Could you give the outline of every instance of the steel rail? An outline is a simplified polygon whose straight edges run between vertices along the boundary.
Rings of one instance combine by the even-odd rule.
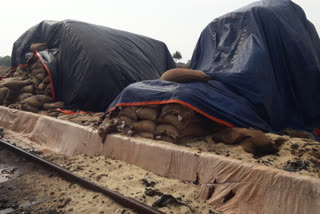
[[[37,162],[44,166],[53,170],[57,172],[64,178],[69,181],[78,182],[82,186],[90,190],[102,193],[110,198],[119,204],[123,206],[131,209],[139,213],[146,214],[165,214],[158,210],[135,199],[127,197],[116,191],[114,191],[100,185],[96,184],[85,178],[79,176],[73,173],[68,170],[53,163],[38,156],[24,150],[10,143],[0,139],[0,146],[2,145],[16,153],[21,154],[27,158]]]

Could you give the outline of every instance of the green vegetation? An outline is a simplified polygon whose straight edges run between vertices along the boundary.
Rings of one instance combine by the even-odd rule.
[[[173,53],[172,56],[176,62],[180,60],[181,58],[182,60],[182,56],[180,52],[178,51],[177,51]]]
[[[5,57],[0,57],[0,65],[10,66],[11,64],[11,57],[9,56],[3,56]]]

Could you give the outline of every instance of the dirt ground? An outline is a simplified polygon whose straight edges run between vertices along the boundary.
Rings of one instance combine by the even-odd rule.
[[[102,194],[90,191],[83,188],[77,184],[68,182],[62,179],[55,173],[49,172],[38,165],[25,160],[4,149],[0,150],[0,161],[2,168],[16,168],[14,175],[9,175],[10,179],[0,183],[0,211],[7,208],[17,207],[32,201],[40,203],[14,212],[17,213],[122,213],[135,213],[117,204]],[[96,156],[90,157],[83,155],[71,156],[67,156],[56,154],[49,154],[45,158],[58,164],[81,176],[113,190],[118,191],[126,196],[131,197],[146,203],[151,206],[164,195],[169,195],[171,200],[168,204],[164,204],[162,208],[158,207],[161,211],[167,213],[219,213],[203,201],[198,200],[200,187],[192,183],[187,183],[177,180],[164,178],[135,166],[116,160],[109,159],[104,156]]]

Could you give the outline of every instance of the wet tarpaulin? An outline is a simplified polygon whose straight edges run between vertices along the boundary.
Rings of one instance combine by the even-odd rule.
[[[84,110],[97,111],[103,111],[122,90],[128,85],[137,81],[157,79],[164,71],[176,67],[170,53],[164,43],[144,36],[105,27],[72,20],[58,21],[44,21],[26,31],[14,44],[12,54],[12,66],[16,67],[20,64],[24,64],[29,56],[29,48],[32,43],[47,43],[49,50],[40,52],[37,54],[48,67],[52,76],[55,94],[57,100],[62,101],[70,108],[76,108]]]
[[[182,84],[158,80],[140,82],[128,86],[109,107],[109,111],[118,105],[125,105],[174,102],[184,104],[210,118],[229,126],[251,127],[267,131],[278,131],[285,128],[290,128],[311,130],[313,128],[320,127],[320,96],[318,96],[320,89],[320,43],[318,35],[313,25],[308,21],[304,12],[299,6],[288,0],[276,1],[265,0],[257,2],[216,19],[207,26],[202,32],[193,54],[191,65],[192,69],[202,70],[212,78],[208,83],[198,82]]]

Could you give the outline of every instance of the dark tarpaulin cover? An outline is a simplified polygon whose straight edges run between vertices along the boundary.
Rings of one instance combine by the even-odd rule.
[[[47,43],[49,49],[54,49],[38,53],[48,65],[53,81],[55,93],[57,100],[62,101],[71,108],[78,108],[83,110],[96,111],[103,111],[126,86],[137,81],[158,79],[164,71],[175,67],[174,62],[165,44],[161,42],[147,37],[105,27],[72,20],[58,21],[44,21],[26,31],[14,44],[12,54],[12,66],[15,67],[25,63],[27,54],[32,43]]]
[[[193,54],[191,65],[192,69],[202,70],[212,78],[208,83],[198,82],[181,84],[159,80],[139,82],[128,86],[109,107],[110,112],[116,105],[145,104],[143,103],[179,102],[193,108],[211,119],[224,121],[227,126],[250,127],[260,129],[264,131],[277,131],[287,128],[310,130],[320,126],[320,71],[320,43],[318,35],[314,27],[307,19],[302,9],[291,1],[285,0],[266,0],[254,3],[216,19],[207,26],[202,32]]]

